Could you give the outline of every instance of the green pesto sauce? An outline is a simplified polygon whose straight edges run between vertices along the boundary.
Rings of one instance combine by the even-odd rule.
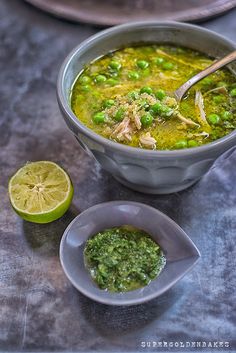
[[[124,226],[117,228],[107,229],[95,235],[87,241],[84,252],[85,262],[90,273],[93,279],[97,284],[99,288],[113,292],[122,292],[134,290],[146,286],[159,275],[165,264],[165,258],[162,251],[157,243],[153,241],[151,237],[146,232],[134,228],[130,226]]]
[[[194,86],[188,93],[186,97],[177,108],[185,118],[193,120],[197,125],[192,126],[184,123],[173,115],[163,113],[159,111],[154,111],[150,102],[154,97],[159,103],[163,104],[163,90],[165,96],[169,96],[176,89],[191,77],[211,64],[213,60],[201,53],[187,48],[177,47],[170,45],[146,45],[144,46],[130,47],[118,50],[94,61],[81,72],[73,85],[71,95],[71,102],[72,110],[81,122],[98,134],[117,142],[135,147],[148,148],[160,150],[168,150],[200,146],[218,139],[232,132],[236,127],[236,83],[235,76],[227,69],[220,69]],[[127,109],[122,104],[121,96],[131,104],[136,101],[142,123],[140,129],[136,129],[133,123],[134,131],[121,138],[118,134],[112,134],[116,128],[128,114]],[[203,98],[206,123],[202,122],[198,108],[195,103],[196,91],[200,91]],[[141,137],[146,134],[155,139],[156,143],[150,146],[140,143]],[[143,89],[149,102],[145,102],[145,95],[141,95]]]

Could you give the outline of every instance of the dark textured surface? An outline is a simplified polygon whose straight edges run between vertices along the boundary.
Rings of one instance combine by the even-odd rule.
[[[61,118],[56,101],[55,86],[58,70],[63,59],[70,49],[81,41],[97,31],[95,28],[62,22],[40,12],[20,1],[0,1],[0,34],[1,38],[0,55],[1,82],[0,89],[0,297],[0,351],[45,351],[112,352],[161,351],[156,348],[140,348],[141,341],[230,341],[232,351],[236,349],[235,310],[235,289],[236,193],[236,152],[232,152],[219,160],[208,174],[195,186],[183,192],[167,196],[150,196],[133,192],[122,186],[106,173],[81,150]],[[95,303],[78,293],[70,284],[63,273],[58,258],[58,247],[64,229],[76,214],[99,202],[118,199],[131,200],[147,203],[163,211],[180,224],[200,249],[202,256],[196,267],[165,295],[144,305],[133,307],[109,307]],[[69,171],[75,186],[74,202],[69,212],[60,220],[48,225],[36,225],[22,221],[11,209],[7,195],[7,184],[9,176],[25,162],[41,159],[52,160],[59,163]],[[236,10],[221,17],[203,25],[234,39],[236,31]],[[219,347],[209,351],[220,351]]]

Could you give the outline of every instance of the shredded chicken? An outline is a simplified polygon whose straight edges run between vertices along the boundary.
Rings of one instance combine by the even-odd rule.
[[[112,131],[111,127],[107,126],[104,130],[104,134],[109,135],[113,132]]]
[[[150,133],[151,132],[148,132],[146,133],[141,136],[140,136],[139,140],[142,145],[153,148],[156,148],[156,142],[155,138],[152,137]]]
[[[178,109],[178,103],[175,98],[168,96],[164,97],[162,102],[156,98],[154,94],[150,94],[146,93],[137,93],[137,97],[131,99],[129,95],[116,95],[113,99],[115,98],[115,103],[111,106],[104,109],[105,116],[107,117],[107,126],[104,132],[106,134],[111,138],[113,138],[119,141],[132,141],[132,139],[138,131],[142,131],[143,124],[141,123],[142,117],[146,118],[145,115],[152,114],[149,110],[154,104],[159,104],[165,108],[157,114],[152,115],[152,124],[163,124],[166,122],[166,118],[173,116],[180,120],[182,123],[177,125],[177,129],[187,129],[188,126],[199,127],[200,125],[190,119],[183,116]],[[150,132],[142,133],[139,139],[140,145],[149,148],[156,148],[156,139],[151,136]],[[114,118],[116,119],[116,114],[119,113],[119,109],[122,109],[122,121],[116,122],[115,123]],[[201,95],[197,98],[200,99]]]
[[[137,129],[140,130],[142,125],[140,119],[141,118],[137,115],[135,115],[134,118],[134,122]]]
[[[208,133],[204,131],[202,133],[192,134],[195,136],[203,136],[205,138],[209,137],[209,133]]]
[[[161,80],[166,80],[177,81],[181,80],[177,77],[172,76],[174,75],[168,76],[170,75],[165,75],[164,73],[160,72],[161,73],[157,74]],[[157,84],[156,83],[156,80],[150,80],[149,83],[153,85]]]
[[[199,137],[208,138],[209,137],[209,133],[208,133],[204,131],[200,133],[192,133],[188,134],[189,139],[190,138],[195,137]]]
[[[151,95],[146,93],[143,93],[139,96],[143,99],[144,99],[151,105],[156,103],[156,98],[152,96]]]
[[[187,62],[184,61],[179,58],[177,58],[171,55],[160,49],[156,49],[156,52],[159,54],[169,58],[170,59],[171,59],[179,63],[184,65],[189,66],[195,69],[203,70],[203,66],[198,65]]]
[[[227,94],[228,92],[225,86],[219,86],[221,87],[217,87],[210,90],[205,93],[204,96],[208,95],[210,93],[219,91],[219,92],[223,94]]]
[[[124,136],[121,137],[120,140],[123,140],[123,137],[128,140],[131,141],[132,140],[132,136],[128,133],[125,133]]]
[[[190,119],[185,118],[180,112],[177,112],[176,117],[184,123],[188,125],[197,126],[199,127],[199,124],[196,123]]]
[[[121,140],[121,141],[125,139],[131,140],[132,139],[130,134],[132,131],[133,130],[131,125],[130,123],[130,119],[129,117],[125,117],[123,121],[116,125],[116,126],[112,134],[115,137],[119,140]]]
[[[204,109],[204,102],[202,94],[200,90],[198,90],[196,91],[195,100],[195,106],[197,106],[199,110],[201,123],[209,125],[208,124],[208,123],[206,119],[206,115]]]

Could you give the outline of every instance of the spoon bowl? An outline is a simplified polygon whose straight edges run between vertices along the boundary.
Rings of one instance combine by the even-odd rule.
[[[213,73],[219,69],[236,60],[236,50],[233,51],[233,52],[216,61],[205,69],[194,76],[192,77],[178,88],[174,93],[174,96],[178,103],[179,102],[180,102],[188,90],[195,84],[206,77]]]

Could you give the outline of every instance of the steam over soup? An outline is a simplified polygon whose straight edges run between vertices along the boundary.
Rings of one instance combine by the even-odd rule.
[[[199,52],[188,49],[166,45],[145,45],[118,50],[96,60],[86,67],[79,75],[72,88],[71,99],[72,110],[81,122],[96,133],[111,140],[134,147],[162,150],[170,150],[200,146],[220,138],[232,132],[236,127],[236,81],[234,75],[227,69],[220,69],[194,86],[179,105],[173,97],[173,91],[191,77],[211,64],[213,60]]]

